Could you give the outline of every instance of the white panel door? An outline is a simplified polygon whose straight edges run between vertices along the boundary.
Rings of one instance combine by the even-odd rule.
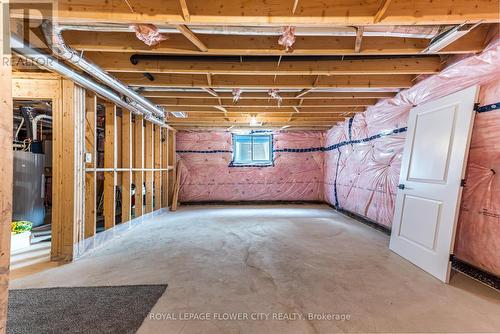
[[[452,252],[461,194],[461,181],[464,175],[474,116],[474,107],[477,97],[477,85],[416,107],[411,110],[408,123],[408,130],[404,149],[399,189],[397,195],[390,244],[390,249],[444,282],[448,283],[451,266],[449,259]]]

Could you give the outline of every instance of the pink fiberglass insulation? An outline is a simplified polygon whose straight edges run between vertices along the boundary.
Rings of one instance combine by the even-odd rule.
[[[441,97],[476,84],[481,85],[480,104],[485,105],[500,102],[500,89],[498,85],[500,78],[500,42],[497,38],[483,53],[460,60],[449,66],[440,73],[426,78],[410,88],[397,94],[394,98],[383,100],[351,119],[338,124],[327,132],[325,140],[325,174],[324,197],[326,202],[370,219],[389,228],[392,223],[396,193],[405,138],[408,115],[412,107]],[[500,111],[478,114],[474,128],[474,135],[468,168],[468,185],[465,189],[457,237],[456,256],[496,274],[500,274],[500,219],[499,211],[500,201],[500,184],[498,172],[500,160],[498,134],[500,130],[499,118]]]
[[[466,184],[463,193],[455,247],[455,253],[457,257],[463,260],[495,274],[500,275],[500,138],[500,110],[490,110],[492,111],[481,112],[476,115],[466,173]],[[490,84],[481,87],[480,98],[480,105],[489,105],[500,102],[500,77]],[[495,109],[500,109],[499,103]]]
[[[273,135],[274,149],[279,151],[274,153],[274,166],[264,167],[229,167],[232,157],[232,137],[230,132],[221,132],[179,131],[176,137],[178,153],[183,162],[180,192],[179,197],[181,202],[214,201],[284,200],[291,201],[321,201],[323,197],[323,151],[299,152],[279,152],[284,149],[302,149],[323,146],[324,132],[278,132]]]

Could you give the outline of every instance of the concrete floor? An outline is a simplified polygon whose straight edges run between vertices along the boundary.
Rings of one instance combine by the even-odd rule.
[[[454,275],[450,285],[445,285],[388,250],[388,236],[341,215],[326,206],[280,206],[181,206],[178,212],[162,214],[137,227],[76,262],[12,281],[11,288],[147,284],[168,283],[169,287],[152,310],[161,320],[146,319],[138,333],[303,333],[372,332],[500,332],[500,293],[459,274]],[[225,312],[240,312],[250,320],[171,320],[184,312],[222,317]],[[301,319],[294,313],[324,315],[347,314],[351,320]],[[287,320],[277,320],[272,317],[291,318]],[[263,320],[251,320],[257,316]]]

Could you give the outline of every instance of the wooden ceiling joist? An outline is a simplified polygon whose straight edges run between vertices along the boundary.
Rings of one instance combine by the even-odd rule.
[[[334,5],[322,0],[311,0],[302,2],[299,11],[293,12],[294,3],[290,1],[242,0],[189,0],[189,16],[191,24],[260,25],[273,25],[277,26],[288,25],[367,25],[374,24],[374,14],[380,11],[380,2],[365,0],[345,0]],[[186,19],[181,7],[177,1],[145,0],[134,2],[134,14],[124,1],[81,0],[77,2],[70,0],[59,0],[58,5],[58,21],[63,22],[85,21],[90,22],[122,22],[127,24],[148,22],[155,24],[186,24]],[[410,6],[407,0],[393,0],[379,22],[387,25],[430,24],[457,24],[467,21],[497,22],[499,18],[499,2],[495,0],[488,1],[480,0],[440,0],[431,3],[427,0],[412,0]]]
[[[343,75],[400,74],[433,74],[439,72],[441,65],[441,59],[438,55],[387,58],[383,59],[364,59],[332,60],[324,59],[312,60],[288,59],[284,56],[278,68],[276,62],[271,60],[266,61],[262,60],[237,61],[232,59],[224,60],[196,59],[190,60],[188,56],[183,59],[166,57],[162,60],[156,60],[155,56],[143,55],[143,59],[138,55],[134,58],[134,65],[131,65],[130,54],[124,53],[115,53],[87,52],[86,56],[101,67],[109,72],[134,72],[192,74],[206,74],[210,84],[212,74],[257,75]]]
[[[208,50],[201,51],[181,34],[170,34],[168,39],[153,47],[149,47],[135,37],[134,33],[118,32],[101,32],[65,31],[63,35],[67,43],[75,49],[89,51],[140,53],[169,54],[179,54],[228,55],[282,55],[286,53],[281,46],[277,44],[277,38],[273,36],[203,35],[203,44]],[[297,36],[293,48],[293,55],[419,55],[429,44],[430,39],[416,38],[408,38],[364,36],[362,50],[357,54],[354,49],[356,36]],[[462,54],[479,52],[483,49],[486,36],[491,25],[484,23],[437,53],[442,54]]]
[[[149,87],[187,87],[210,88],[216,89],[221,88],[261,88],[269,89],[273,88],[282,89],[307,89],[314,88],[313,83],[315,77],[307,76],[278,76],[275,81],[272,76],[254,76],[216,75],[212,76],[212,86],[208,87],[205,75],[169,74],[159,73],[154,76],[155,80],[151,81],[143,75],[139,73],[115,73],[115,77],[127,84],[134,86]],[[408,88],[412,86],[413,82],[413,75],[367,75],[363,76],[359,75],[351,76],[347,75],[339,76],[326,76],[318,83],[317,88],[389,88],[393,89]]]
[[[392,92],[329,92],[313,91],[304,96],[299,97],[304,100],[313,99],[377,99],[393,97],[396,93]],[[214,92],[208,94],[201,92],[151,91],[142,92],[142,95],[149,98],[179,98],[202,99],[232,99],[233,97],[232,93],[228,92],[220,92],[218,93],[212,90]],[[240,100],[245,100],[249,99],[254,100],[269,100],[269,96],[267,92],[245,92],[244,90],[240,96]],[[280,95],[284,100],[297,98],[297,93],[291,92],[281,92]],[[203,91],[207,91],[204,88]]]
[[[290,113],[296,111],[291,107],[279,107],[275,106],[273,107],[263,107],[258,109],[251,107],[247,108],[243,107],[238,108],[230,107],[222,107],[229,113],[251,114],[256,113],[268,113],[272,114],[277,113]],[[301,107],[300,112],[305,114],[312,113],[339,113],[337,114],[360,112],[366,108],[360,107],[343,107],[328,109],[330,108],[314,107]],[[165,108],[170,112],[178,111],[183,112],[200,114],[211,113],[215,113],[220,114],[221,110],[219,106],[205,107],[186,107],[173,106]]]
[[[274,100],[241,100],[235,103],[230,99],[220,99],[220,101],[211,99],[199,99],[179,98],[175,99],[163,98],[151,98],[151,101],[162,106],[213,106],[218,104],[214,102],[220,102],[220,106],[238,108],[243,107],[253,107],[258,108],[263,107],[276,106],[277,102]],[[300,106],[305,107],[309,106],[333,108],[338,107],[370,106],[375,104],[378,100],[376,99],[327,99],[323,100],[317,99],[304,101],[300,104],[298,100],[291,100],[283,100],[280,104],[281,107],[298,107]]]

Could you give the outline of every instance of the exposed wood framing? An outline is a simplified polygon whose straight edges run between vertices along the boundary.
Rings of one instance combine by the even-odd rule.
[[[122,194],[121,198],[122,210],[121,212],[122,222],[126,222],[132,219],[131,196],[132,174],[132,138],[133,138],[131,114],[129,110],[122,109],[121,143],[122,142],[121,166],[125,171],[121,172],[122,182]]]
[[[153,143],[154,145],[153,136],[153,124],[146,121],[144,131],[144,167],[146,170],[144,174],[144,180],[146,191],[145,213],[153,212],[153,173],[151,170],[153,167]]]
[[[364,27],[357,27],[357,31],[356,35],[355,46],[354,48],[356,53],[359,53],[361,50],[362,41],[363,37]],[[439,67],[441,66],[438,66],[438,70],[439,72]]]
[[[0,179],[2,180],[0,184],[0,333],[6,333],[6,328],[8,297],[10,254],[11,223],[12,213],[13,161],[12,140],[13,118],[11,75],[10,48],[8,41],[10,36],[8,24],[0,24],[0,53],[2,60],[0,67],[0,85],[2,88],[0,92],[0,154],[2,158],[2,162],[0,166]],[[0,17],[5,18],[8,14],[3,11],[8,9],[8,2],[3,0],[0,3]]]
[[[161,128],[161,156],[162,178],[161,180],[162,184],[162,202],[161,206],[164,208],[168,207],[168,177],[169,171],[164,169],[168,169],[168,134],[169,130],[165,128]]]
[[[280,95],[284,100],[300,98],[304,100],[313,99],[377,99],[393,97],[396,93],[392,92],[324,92],[312,91],[305,95],[289,92],[282,92]],[[232,101],[233,95],[229,92],[215,93],[215,96],[210,93],[206,94],[201,91],[199,92],[173,92],[151,91],[144,92],[141,94],[149,98],[178,98],[201,99],[219,99],[223,100],[228,99]],[[269,95],[265,92],[243,92],[240,96],[240,100],[269,100]]]
[[[292,10],[292,14],[295,14],[297,8],[299,3],[299,0],[294,0]]]
[[[111,103],[105,103],[105,133],[104,156],[104,168],[109,168],[114,169],[117,167],[116,132],[116,106]],[[109,229],[115,227],[116,211],[116,171],[104,171],[104,189],[103,193],[104,201],[104,207],[103,212],[105,229]]]
[[[176,25],[177,29],[191,42],[201,51],[204,52],[208,51],[208,49],[205,45],[188,27],[184,25]]]
[[[189,0],[189,15],[191,24],[262,25],[272,25],[276,26],[291,25],[348,25],[353,26],[374,24],[374,13],[380,12],[380,4],[376,1],[367,1],[349,0],[333,5],[322,0],[311,0],[302,2],[300,12],[293,14],[291,1],[239,0]],[[58,4],[58,21],[65,22],[77,20],[95,22],[121,22],[126,24],[146,22],[156,24],[163,24],[167,22],[173,24],[185,24],[186,20],[178,1],[145,0],[134,3],[135,12],[131,13],[125,1],[117,1],[109,2],[97,0],[74,1],[70,0],[61,0]],[[487,22],[495,22],[499,21],[498,1],[464,0],[443,0],[429,4],[428,0],[413,0],[409,6],[407,1],[393,1],[390,8],[386,10],[380,22],[386,25],[431,24],[457,24],[466,21],[475,21],[483,19]]]
[[[161,138],[161,128],[155,124],[154,129],[154,169],[157,169],[153,172],[154,174],[154,191],[153,210],[159,210],[162,206],[162,173],[160,169],[162,168],[162,158],[161,153],[162,155]]]
[[[180,169],[181,164],[181,160],[178,160],[176,164],[175,178],[175,182],[173,188],[171,211],[176,211],[178,207],[179,203],[178,200],[180,188],[181,174],[181,167]]]
[[[85,110],[85,150],[87,155],[90,155],[91,161],[85,164],[85,168],[96,168],[97,153],[96,144],[96,133],[97,103],[97,98],[95,94],[87,91],[86,93]],[[85,224],[84,237],[87,238],[94,236],[96,232],[96,175],[95,171],[85,173]]]
[[[387,75],[354,75],[332,76],[322,76],[317,86],[313,85],[315,76],[303,75],[297,75],[277,76],[275,81],[273,76],[265,75],[257,75],[253,76],[245,75],[212,75],[212,85],[208,87],[205,75],[185,74],[172,74],[160,73],[155,75],[155,81],[150,81],[139,73],[115,73],[116,77],[126,83],[133,86],[152,87],[187,87],[210,88],[260,88],[297,89],[324,88],[389,88],[393,89],[408,88],[412,86],[414,76],[409,74]]]
[[[378,23],[382,20],[388,9],[390,4],[391,4],[391,0],[381,0],[380,6],[379,7],[374,17],[373,22],[374,23]]]
[[[166,54],[183,54],[238,55],[282,55],[286,52],[278,45],[274,36],[246,36],[204,35],[203,39],[208,49],[207,51],[201,51],[180,34],[176,35],[169,35],[169,40],[152,48],[137,39],[133,33],[67,31],[64,36],[67,43],[78,50],[85,50],[86,53],[91,51]],[[419,55],[429,44],[429,39],[421,38],[408,38],[368,36],[363,36],[363,47],[360,53],[356,53],[354,47],[356,36],[298,36],[293,47],[293,55]],[[483,49],[487,33],[491,25],[483,24],[437,53],[442,54],[459,54],[476,53]],[[404,25],[409,25],[408,21]]]
[[[175,179],[175,175],[177,171],[176,166],[176,143],[175,130],[168,130],[168,165],[170,169],[168,173],[168,205],[170,206],[172,205],[172,201],[174,189]]]
[[[143,117],[141,116],[135,115],[134,132],[134,168],[139,170],[133,172],[134,177],[135,193],[135,217],[140,217],[143,213],[143,176],[144,160],[143,127]]]
[[[212,75],[222,75],[226,74],[237,75],[361,75],[419,74],[433,74],[439,72],[441,68],[441,59],[438,55],[426,56],[402,57],[388,57],[384,59],[355,59],[333,60],[287,60],[285,57],[277,68],[275,61],[246,61],[226,60],[214,61],[196,59],[191,61],[188,56],[184,60],[164,58],[166,60],[143,59],[133,66],[130,62],[130,53],[87,52],[86,56],[101,67],[110,72],[163,73],[190,74],[206,74],[208,86],[212,85]],[[356,40],[356,47],[361,46],[361,34]],[[362,33],[363,27],[359,27],[358,32]]]
[[[181,8],[184,20],[187,22],[191,21],[190,20],[190,16],[189,11],[186,0],[179,0],[179,1]]]

